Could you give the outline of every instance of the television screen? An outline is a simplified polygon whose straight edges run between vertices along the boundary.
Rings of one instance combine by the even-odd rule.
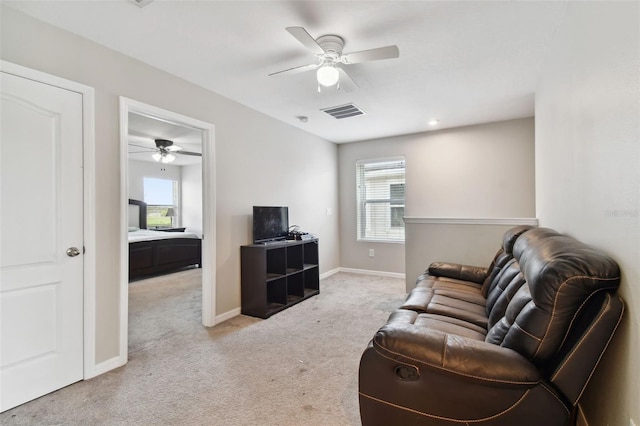
[[[253,237],[254,243],[286,239],[289,227],[288,220],[288,207],[284,206],[253,206]]]

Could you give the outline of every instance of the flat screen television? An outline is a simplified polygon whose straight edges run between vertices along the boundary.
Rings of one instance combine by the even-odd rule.
[[[262,243],[272,241],[285,240],[287,236],[289,227],[288,218],[288,207],[284,206],[253,206],[253,237],[254,243]]]

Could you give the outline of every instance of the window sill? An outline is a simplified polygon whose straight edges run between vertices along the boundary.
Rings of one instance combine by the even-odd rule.
[[[405,240],[389,240],[381,239],[365,238],[361,238],[356,240],[358,241],[356,242],[376,243],[384,243],[401,244],[405,244]]]

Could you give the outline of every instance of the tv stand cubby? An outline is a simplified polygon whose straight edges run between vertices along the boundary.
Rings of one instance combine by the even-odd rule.
[[[265,319],[278,312],[319,293],[318,239],[310,240],[291,240],[261,244],[246,245],[241,247],[241,313],[247,315]]]

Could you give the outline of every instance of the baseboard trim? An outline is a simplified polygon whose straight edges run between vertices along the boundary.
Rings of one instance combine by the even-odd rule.
[[[319,279],[322,280],[327,278],[340,272],[340,268],[336,268],[322,274],[320,274]]]
[[[347,268],[340,267],[338,272],[352,273],[366,275],[370,275],[387,277],[394,278],[406,279],[406,275],[403,273],[397,273],[384,271],[368,270],[361,269]]]
[[[126,354],[123,356],[117,356],[107,360],[95,365],[91,368],[86,370],[85,372],[84,381],[100,375],[117,368],[121,367],[127,363],[127,358]]]
[[[216,316],[215,319],[215,324],[218,324],[235,317],[240,315],[241,313],[241,308],[235,308],[224,313]]]
[[[589,426],[589,425],[584,413],[580,404],[579,403],[577,407],[576,426]]]

